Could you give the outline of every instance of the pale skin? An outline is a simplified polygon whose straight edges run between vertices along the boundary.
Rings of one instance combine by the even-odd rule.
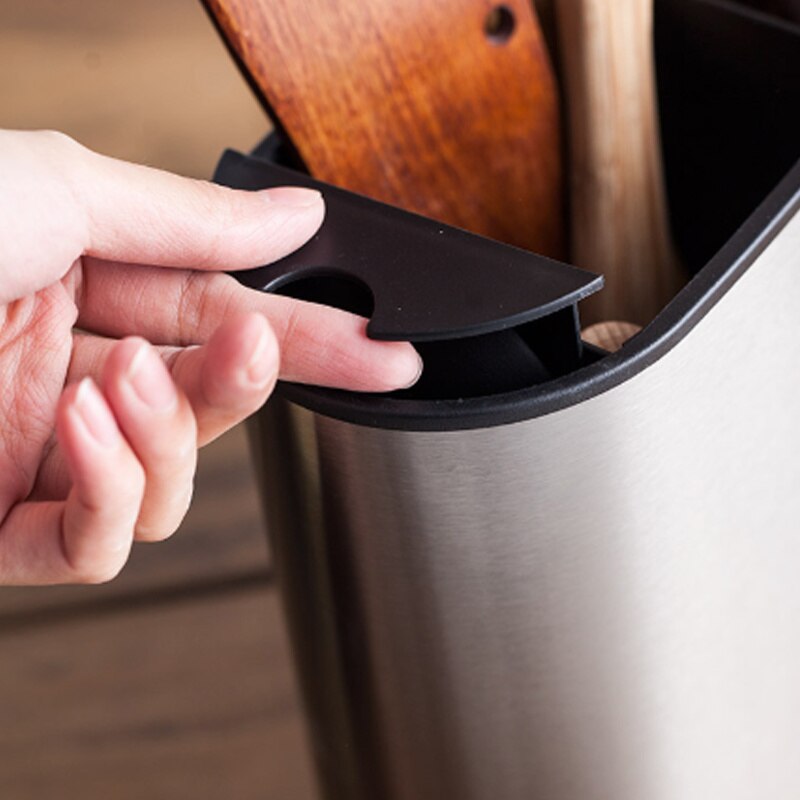
[[[267,264],[299,247],[315,233],[324,218],[324,201],[315,193],[297,187],[242,193],[97,155],[58,133],[0,131],[0,556],[0,584],[98,583],[112,579],[125,564],[134,540],[159,541],[175,532],[189,505],[198,449],[255,411],[269,396],[277,378],[357,390],[385,391],[413,384],[422,366],[409,344],[374,342],[365,336],[366,321],[344,312],[245,289],[223,271]]]

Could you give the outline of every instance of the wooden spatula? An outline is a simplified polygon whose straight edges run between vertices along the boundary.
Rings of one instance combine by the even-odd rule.
[[[478,0],[203,0],[271,116],[286,132],[315,177],[463,228],[552,256],[562,256],[563,226],[559,118],[555,82],[531,0],[507,0],[501,4]]]
[[[652,0],[555,0],[569,127],[571,175],[571,254],[574,264],[602,273],[607,281],[604,290],[581,305],[582,321],[624,320],[641,325],[648,323],[675,293],[684,279],[669,236],[657,117],[652,37]]]

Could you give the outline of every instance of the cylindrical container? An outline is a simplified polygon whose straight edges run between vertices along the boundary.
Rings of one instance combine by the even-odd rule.
[[[541,416],[533,398],[528,420],[467,430],[395,430],[344,421],[278,398],[258,420],[265,498],[277,564],[288,606],[327,798],[406,800],[532,800],[694,800],[800,796],[800,502],[800,370],[785,349],[800,329],[800,218],[795,214],[689,334],[673,344],[641,342],[640,359],[650,347],[660,351],[651,364],[611,388]]]
[[[800,165],[790,167],[797,154],[797,87],[781,84],[798,64],[796,29],[739,11],[731,2],[661,3],[656,16],[667,176],[677,236],[698,274],[656,320],[620,351],[549,382],[499,395],[446,400],[373,397],[284,385],[256,420],[254,432],[276,565],[281,580],[325,800],[743,800],[800,797],[800,370],[792,350],[800,334]]]

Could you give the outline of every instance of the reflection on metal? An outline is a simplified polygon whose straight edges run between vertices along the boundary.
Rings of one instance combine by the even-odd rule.
[[[335,421],[276,399],[262,415],[260,434],[271,534],[293,631],[326,797],[337,800],[742,800],[800,797],[800,580],[800,413],[800,370],[790,354],[800,326],[800,218],[796,215],[735,284],[684,339],[647,369],[603,394],[549,415],[506,426],[454,432],[390,431]]]

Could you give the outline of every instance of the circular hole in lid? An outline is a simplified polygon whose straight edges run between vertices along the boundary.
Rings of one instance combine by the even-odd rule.
[[[351,276],[327,270],[309,269],[282,282],[271,289],[273,293],[309,302],[326,305],[368,318],[372,315],[374,308],[374,301],[371,291],[365,284]]]

